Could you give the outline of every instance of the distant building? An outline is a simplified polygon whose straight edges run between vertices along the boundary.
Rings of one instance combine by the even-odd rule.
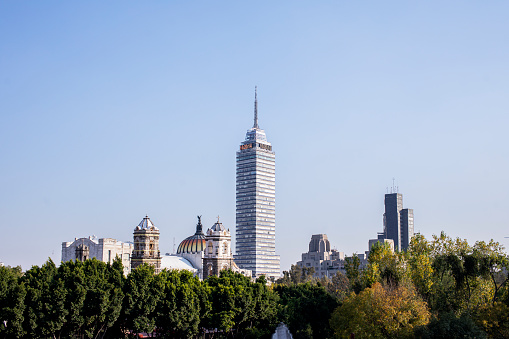
[[[203,257],[203,277],[204,279],[210,276],[219,276],[221,270],[229,269],[235,272],[241,273],[251,278],[252,272],[248,270],[239,268],[234,261],[234,258],[232,254],[231,243],[231,234],[229,230],[224,227],[222,223],[220,223],[218,217],[218,220],[211,228],[207,230],[205,238],[206,244]]]
[[[235,264],[231,248],[231,235],[229,229],[227,229],[218,221],[204,234],[200,216],[198,216],[198,221],[195,234],[183,240],[178,247],[176,256],[186,259],[192,266],[196,270],[195,274],[201,279],[205,279],[210,276],[214,275],[218,276],[221,270],[228,269],[245,275],[251,277],[252,271],[241,269]]]
[[[370,252],[374,244],[379,242],[379,243],[383,244],[385,243],[389,244],[389,246],[391,249],[393,253],[395,249],[394,246],[394,241],[391,239],[385,239],[381,238],[383,239],[370,239],[368,243],[368,248],[369,248],[368,252]]]
[[[384,206],[385,204],[385,212],[383,217],[384,225],[384,232],[378,235],[378,239],[392,239],[394,242],[394,248],[400,251],[407,250],[411,239],[414,235],[414,224],[413,209],[403,209],[403,196],[399,193],[385,194]]]
[[[4,263],[2,262],[0,262],[0,267],[3,267],[4,265]]]
[[[121,259],[124,269],[124,273],[129,274],[131,267],[130,257],[133,250],[133,244],[128,242],[123,242],[110,238],[105,238],[97,239],[94,235],[87,238],[77,238],[72,242],[62,242],[62,262],[73,260],[84,261],[91,258],[95,258],[100,261],[111,263],[117,256]]]
[[[331,248],[329,241],[326,234],[317,234],[312,236],[309,245],[309,251],[306,253],[302,253],[302,260],[296,263],[298,267],[305,268],[314,268],[314,276],[319,278],[324,277],[331,277],[340,271],[344,271],[344,261],[345,257],[344,253]]]
[[[414,235],[414,222],[413,209],[402,209],[400,212],[400,219],[401,235],[402,249],[407,250],[410,244],[411,239]]]
[[[161,257],[159,249],[159,230],[152,222],[148,216],[146,216],[134,230],[133,234],[134,242],[134,246],[131,258],[131,268],[134,269],[145,263],[152,265],[155,269],[155,273],[159,273],[161,269]]]
[[[245,140],[241,143],[240,148],[236,155],[236,251],[235,260],[240,268],[252,271],[254,277],[262,275],[269,277],[280,277],[280,257],[276,255],[275,244],[275,154],[272,149],[271,143],[267,141],[266,134],[258,125],[256,90],[255,92],[254,115],[254,123],[252,128],[247,131]]]
[[[401,229],[400,212],[403,208],[402,194],[398,193],[393,193],[389,194],[385,194],[385,198],[384,203],[385,207],[384,220],[384,226],[385,238],[394,240],[395,248],[401,250]]]

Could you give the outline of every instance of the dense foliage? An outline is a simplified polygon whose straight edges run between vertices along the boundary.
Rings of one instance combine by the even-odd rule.
[[[488,243],[480,241],[471,246],[464,240],[450,238],[443,233],[429,241],[421,235],[416,235],[412,240],[409,249],[405,252],[394,252],[386,245],[376,243],[371,250],[366,268],[358,273],[347,272],[352,279],[350,285],[351,294],[334,313],[330,321],[335,337],[343,338],[353,333],[361,337],[384,338],[509,338],[508,256],[499,244],[493,241]]]
[[[121,262],[116,259],[111,265],[93,259],[82,262],[65,262],[58,267],[50,260],[40,267],[35,266],[23,273],[20,268],[0,267],[0,338],[133,338],[142,333],[161,338],[270,338],[279,322],[287,324],[294,338],[348,338],[353,334],[358,338],[509,338],[509,294],[507,269],[509,260],[502,247],[496,242],[478,242],[471,246],[464,240],[451,238],[442,233],[429,241],[420,235],[415,235],[407,252],[394,252],[385,245],[375,244],[371,250],[367,264],[362,270],[358,257],[353,255],[345,260],[344,272],[328,278],[315,279],[313,268],[301,268],[295,265],[273,284],[268,284],[264,277],[253,280],[231,271],[222,271],[220,276],[201,281],[186,271],[164,271],[156,275],[152,266],[142,265],[124,277]]]

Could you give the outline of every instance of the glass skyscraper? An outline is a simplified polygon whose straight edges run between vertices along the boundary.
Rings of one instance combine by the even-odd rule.
[[[241,143],[236,159],[236,249],[235,262],[241,268],[251,270],[255,277],[262,275],[269,277],[280,277],[280,259],[275,250],[275,154],[272,150],[272,146],[267,140],[265,133],[258,125],[256,89],[255,91],[254,118],[253,128],[247,131],[245,141]]]
[[[413,209],[403,209],[403,198],[401,193],[391,193],[385,195],[384,231],[383,238],[393,239],[395,248],[400,251],[406,251],[414,234],[414,222]]]

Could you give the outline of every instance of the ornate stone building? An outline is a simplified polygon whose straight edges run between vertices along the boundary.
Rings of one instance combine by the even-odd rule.
[[[205,248],[206,241],[205,240],[205,236],[203,232],[203,227],[201,221],[201,216],[198,216],[198,222],[196,226],[196,230],[195,234],[183,240],[179,245],[177,249],[177,256],[187,259],[197,271],[197,275],[201,280],[203,277],[203,252]]]
[[[326,277],[330,278],[338,272],[345,273],[345,257],[344,252],[340,252],[332,248],[326,234],[317,234],[312,236],[309,246],[309,251],[306,253],[302,253],[302,260],[296,263],[298,267],[305,268],[313,268],[315,273],[312,275],[319,278]],[[367,264],[368,251],[363,254],[354,254],[359,258],[360,264],[359,268],[363,269]]]
[[[87,238],[77,238],[72,242],[62,242],[62,262],[73,260],[84,261],[91,258],[95,258],[103,262],[112,263],[116,256],[120,258],[124,267],[124,273],[129,274],[131,267],[130,257],[133,249],[133,243],[123,242],[110,238],[104,238],[98,239],[94,236],[90,236]]]
[[[207,231],[206,238],[206,246],[203,259],[204,274],[204,278],[214,275],[218,276],[220,271],[224,269],[235,269],[236,267],[233,258],[231,247],[231,235],[229,229],[227,231],[221,222],[220,224],[219,220]]]
[[[187,238],[181,242],[177,250],[177,256],[184,258],[191,263],[197,271],[196,273],[200,279],[205,279],[212,275],[218,276],[221,270],[226,269],[230,269],[250,277],[253,273],[249,270],[242,270],[235,264],[231,247],[231,234],[229,230],[225,228],[219,220],[204,234],[200,216],[198,216],[198,222],[195,234]]]
[[[145,263],[152,265],[155,269],[155,273],[159,273],[161,269],[161,257],[159,249],[159,230],[152,222],[147,215],[134,230],[133,234],[134,242],[134,246],[131,258],[131,270]]]

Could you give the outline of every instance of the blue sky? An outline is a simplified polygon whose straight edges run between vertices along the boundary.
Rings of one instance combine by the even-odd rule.
[[[343,1],[217,2],[151,1],[25,2],[5,1],[0,3],[0,136],[2,159],[0,163],[0,215],[3,223],[0,241],[0,260],[9,265],[41,265],[49,256],[59,262],[62,242],[89,235],[131,241],[133,229],[147,213],[161,231],[161,252],[169,252],[194,230],[198,213],[209,228],[218,214],[234,234],[235,225],[235,152],[252,124],[254,86],[258,85],[259,121],[276,153],[277,199],[276,245],[284,271],[306,251],[312,234],[327,233],[333,247],[348,254],[367,250],[368,240],[382,230],[383,196],[394,177],[404,198],[404,207],[414,209],[416,229],[427,237],[442,232],[473,241],[495,239],[508,247],[509,159],[509,95],[508,6],[506,1],[350,2]]]

